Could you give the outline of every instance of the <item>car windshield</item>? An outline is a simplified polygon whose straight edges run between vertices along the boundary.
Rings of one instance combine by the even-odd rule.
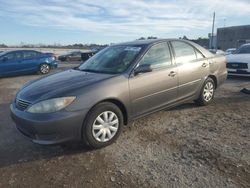
[[[115,74],[124,72],[130,65],[135,58],[137,57],[140,52],[142,48],[141,47],[133,46],[112,46],[107,48],[106,48],[95,55],[88,60],[79,67],[79,70],[93,72],[100,73]]]
[[[64,54],[62,55],[71,55],[73,53],[70,52],[68,52]]]
[[[2,51],[4,52],[0,52],[0,56],[2,56],[8,53],[10,51]]]
[[[241,46],[236,52],[238,54],[246,54],[250,53],[250,45],[243,45],[245,46]]]

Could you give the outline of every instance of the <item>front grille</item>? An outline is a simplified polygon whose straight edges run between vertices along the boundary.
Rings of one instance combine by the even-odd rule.
[[[20,99],[16,99],[16,107],[21,110],[26,110],[29,106],[31,103],[28,102]]]
[[[227,72],[230,74],[239,74],[246,75],[250,75],[250,73],[246,71],[239,71],[239,70],[235,72],[229,71]]]
[[[227,63],[227,68],[234,69],[248,69],[248,64],[246,63],[241,63],[233,62],[229,62],[231,63]]]

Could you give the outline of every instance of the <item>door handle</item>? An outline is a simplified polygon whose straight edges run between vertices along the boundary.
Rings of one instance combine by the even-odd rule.
[[[175,73],[177,72],[171,71],[168,76],[173,77],[177,74]]]
[[[202,66],[203,67],[207,67],[208,66],[207,63],[203,63]]]

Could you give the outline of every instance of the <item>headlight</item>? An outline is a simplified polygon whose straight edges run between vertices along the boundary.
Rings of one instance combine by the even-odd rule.
[[[43,101],[37,103],[28,108],[27,112],[34,113],[49,113],[58,111],[66,107],[72,103],[75,99],[77,97],[71,96],[73,97],[68,97],[56,98]]]
[[[53,61],[57,59],[55,57],[51,57],[49,58]]]

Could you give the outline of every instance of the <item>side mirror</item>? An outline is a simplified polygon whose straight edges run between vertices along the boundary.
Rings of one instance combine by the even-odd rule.
[[[141,64],[143,65],[139,65],[134,71],[134,75],[136,75],[142,73],[152,72],[152,69],[150,64]]]

